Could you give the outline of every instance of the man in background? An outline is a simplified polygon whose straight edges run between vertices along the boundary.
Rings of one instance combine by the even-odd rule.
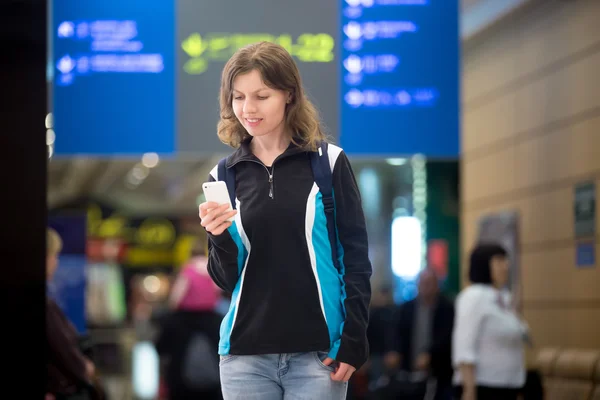
[[[454,307],[451,301],[440,293],[438,279],[433,269],[426,269],[419,275],[418,286],[418,294],[416,298],[403,304],[399,309],[390,333],[389,345],[391,350],[385,356],[386,367],[390,370],[399,369],[410,372],[424,372],[437,380],[435,400],[445,400],[451,398],[451,382],[453,371],[451,361],[451,348],[454,317]]]
[[[376,384],[379,378],[385,373],[384,358],[385,354],[389,351],[388,342],[389,331],[394,321],[394,316],[397,311],[397,307],[394,302],[393,293],[393,288],[388,286],[384,286],[374,291],[372,298],[367,335],[369,342],[369,347],[370,353],[367,365],[370,385]]]

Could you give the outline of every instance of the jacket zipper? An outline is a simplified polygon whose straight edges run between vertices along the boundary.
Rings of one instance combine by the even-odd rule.
[[[269,186],[270,184],[269,192],[269,196],[272,200],[274,198],[273,185],[273,175],[275,175],[271,172],[274,170],[273,166],[270,172],[268,169],[269,168],[266,168],[269,175]]]
[[[274,200],[274,162],[273,164],[270,172],[269,169],[262,162],[254,160],[247,160],[256,163],[260,165],[264,168],[268,175],[269,189],[269,197]]]

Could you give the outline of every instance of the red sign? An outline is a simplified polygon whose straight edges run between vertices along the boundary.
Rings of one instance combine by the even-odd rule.
[[[436,273],[439,279],[446,279],[448,272],[448,245],[447,241],[443,240],[431,240],[428,244],[428,266],[433,269]]]
[[[86,249],[87,256],[89,260],[99,262],[106,261],[121,262],[125,257],[127,249],[125,242],[119,239],[88,238]]]

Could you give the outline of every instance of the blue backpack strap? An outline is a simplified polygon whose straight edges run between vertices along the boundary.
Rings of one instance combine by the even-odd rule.
[[[227,168],[227,158],[225,157],[219,161],[218,166],[217,172],[219,181],[224,181],[227,187],[233,209],[236,209],[236,205],[235,180],[235,168]]]
[[[322,195],[322,199],[327,223],[327,227],[331,250],[333,263],[339,271],[339,264],[337,240],[337,235],[335,217],[335,204],[333,190],[333,179],[328,154],[328,142],[321,142],[317,152],[310,152],[311,165],[315,182],[319,188]]]

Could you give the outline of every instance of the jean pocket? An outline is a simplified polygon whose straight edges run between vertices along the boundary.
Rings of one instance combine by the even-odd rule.
[[[328,357],[328,353],[326,352],[321,351],[317,351],[313,353],[315,359],[320,368],[327,370],[329,372],[334,372],[335,370],[335,361],[330,365],[329,366],[324,364],[323,361]]]
[[[238,357],[235,355],[220,355],[220,360],[219,364],[222,365],[227,363],[233,360]]]

